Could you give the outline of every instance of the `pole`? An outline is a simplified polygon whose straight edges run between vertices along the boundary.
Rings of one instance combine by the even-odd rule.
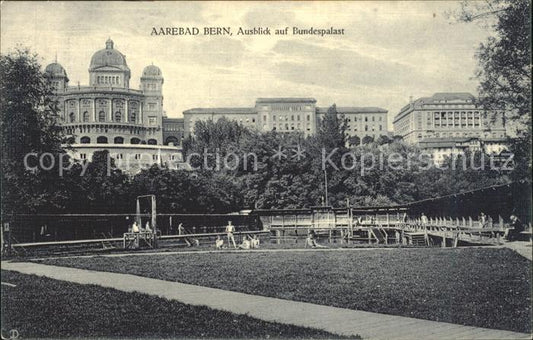
[[[328,197],[328,190],[327,173],[325,168],[324,170],[325,186],[325,205],[328,206],[329,206]]]

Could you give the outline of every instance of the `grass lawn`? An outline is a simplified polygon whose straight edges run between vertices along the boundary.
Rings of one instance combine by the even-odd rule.
[[[2,331],[17,329],[23,338],[66,338],[80,337],[149,338],[308,338],[338,338],[340,337],[323,331],[263,321],[249,317],[197,306],[191,306],[157,297],[136,293],[128,293],[92,285],[83,285],[2,270],[2,281],[17,285],[14,287],[1,285],[1,301]]]
[[[55,259],[44,260],[42,263],[105,271],[121,272],[172,281],[176,281],[248,293],[334,306],[476,326],[526,332],[531,332],[531,262],[507,249],[471,248],[442,249],[437,248],[416,249],[368,249],[352,251],[330,251],[242,253],[221,253],[201,254]]]

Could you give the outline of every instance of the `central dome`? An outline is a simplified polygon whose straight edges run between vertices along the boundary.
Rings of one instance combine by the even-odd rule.
[[[126,71],[130,71],[127,65],[125,56],[120,52],[114,48],[113,40],[109,39],[106,42],[106,48],[98,51],[92,56],[89,70],[92,71],[104,67],[110,67],[115,68]]]

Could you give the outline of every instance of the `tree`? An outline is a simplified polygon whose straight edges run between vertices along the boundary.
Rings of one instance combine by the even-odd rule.
[[[515,156],[516,161],[526,167],[525,174],[531,174],[531,50],[531,0],[487,0],[483,2],[463,2],[460,14],[460,20],[467,22],[481,22],[493,29],[495,34],[479,46],[477,54],[479,65],[476,76],[479,81],[479,91],[480,101],[484,107],[490,110],[505,111],[507,125],[516,129],[518,137],[511,145],[513,149],[527,152],[519,152]]]
[[[361,138],[357,136],[352,136],[348,138],[348,143],[350,147],[352,147],[357,146],[361,144]]]
[[[319,130],[318,128],[317,135],[318,143],[322,146],[329,150],[338,147],[344,147],[346,144],[346,139],[347,121],[344,116],[337,113],[336,106],[334,103],[327,111],[320,123]]]
[[[393,141],[388,136],[384,135],[380,135],[376,141],[379,145],[389,144]]]
[[[237,149],[241,141],[250,134],[250,131],[242,125],[223,117],[215,121],[211,120],[203,121],[197,121],[194,130],[194,136],[184,142],[184,153],[187,155],[194,153],[201,155],[200,159],[196,157],[191,158],[191,165],[195,167],[200,167],[208,169],[213,169],[216,165],[216,159],[215,152],[221,158],[225,157],[228,153]],[[206,155],[207,162],[204,162],[204,152]]]
[[[64,154],[61,144],[66,141],[57,120],[58,107],[48,82],[41,70],[41,66],[37,60],[37,56],[24,49],[18,49],[5,55],[0,55],[0,126],[2,138],[2,213],[34,212],[45,207],[54,206],[54,189],[59,178],[58,165],[58,158]],[[51,169],[47,170],[37,167],[30,171],[25,167],[24,158],[31,153],[35,153],[39,157],[46,153],[53,155],[53,159],[48,157],[45,166],[54,165]]]
[[[374,138],[370,136],[366,135],[362,140],[362,144],[367,144],[372,143],[374,142]]]

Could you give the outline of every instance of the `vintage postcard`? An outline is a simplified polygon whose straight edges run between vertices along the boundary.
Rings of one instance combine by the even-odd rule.
[[[1,1],[0,79],[1,143],[1,339],[169,339],[224,338],[307,339],[532,339],[531,116],[531,0],[486,0],[482,1],[79,1]]]

